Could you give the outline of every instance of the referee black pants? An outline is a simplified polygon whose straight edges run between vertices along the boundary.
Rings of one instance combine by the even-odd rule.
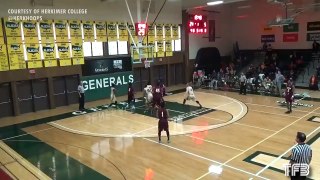
[[[79,110],[84,110],[84,106],[85,98],[84,93],[80,93],[81,97],[79,97]]]
[[[240,94],[242,94],[246,95],[246,87],[245,83],[241,82],[240,83]]]

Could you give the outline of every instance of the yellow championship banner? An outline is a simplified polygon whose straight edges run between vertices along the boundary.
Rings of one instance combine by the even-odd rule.
[[[53,26],[53,21],[51,20],[44,20],[39,22],[39,26],[41,37],[41,42],[44,43],[54,43],[54,39]]]
[[[23,21],[22,23],[23,27],[24,39],[25,43],[31,43],[29,44],[35,43],[39,43],[38,35],[38,31],[37,22],[35,21]]]
[[[96,32],[96,40],[99,42],[107,42],[107,34],[106,23],[103,21],[97,21],[95,22]]]
[[[82,22],[83,26],[84,40],[86,42],[94,42],[95,40],[94,36],[94,32],[93,21],[84,21]]]
[[[148,45],[154,45],[155,41],[155,30],[154,26],[149,25],[148,28]]]
[[[115,22],[107,22],[107,33],[108,41],[117,41],[117,26]]]
[[[28,61],[34,61],[41,60],[40,51],[40,49],[39,44],[26,44],[26,48],[27,58]]]
[[[171,34],[171,25],[169,24],[165,24],[164,28],[165,32],[165,39],[167,40],[171,40],[172,39]]]
[[[0,45],[3,44],[4,44],[4,36],[2,26],[0,22]]]
[[[179,26],[177,25],[172,25],[172,30],[173,40],[178,40],[179,38]]]
[[[21,30],[20,22],[18,21],[9,21],[6,19],[5,18],[4,25],[5,23],[5,28],[7,40],[7,44],[20,44],[22,43]]]
[[[84,63],[84,59],[83,48],[82,43],[72,43],[72,57],[73,65],[85,64]]]
[[[44,60],[56,60],[56,56],[55,45],[53,44],[42,44],[42,50],[44,58]]]
[[[9,65],[8,61],[7,52],[6,45],[2,44],[0,44],[0,71],[8,71],[9,69]]]
[[[170,40],[165,42],[166,43],[165,48],[166,54],[165,52],[166,56],[173,56],[172,47],[172,41]]]
[[[163,25],[161,24],[157,24],[156,26],[156,30],[157,40],[162,40],[163,38]]]
[[[77,20],[71,20],[73,21],[69,21],[69,26],[70,34],[71,42],[82,42],[82,35],[81,26],[81,22]]]
[[[56,42],[69,42],[68,38],[68,34],[67,21],[65,20],[55,20],[54,22],[56,38]]]
[[[128,29],[129,29],[128,35],[129,34],[129,37],[131,33],[131,36],[137,36],[135,35],[135,26],[131,24],[128,24]],[[129,32],[131,32],[129,33]],[[130,37],[129,38],[130,38]]]
[[[59,55],[59,59],[62,60],[70,59],[70,51],[69,47],[70,49],[69,45],[70,47],[69,43],[57,43],[57,50]]]
[[[0,36],[0,45],[3,44],[4,44],[4,37],[2,36]]]
[[[38,61],[27,61],[28,67],[28,69],[41,68],[43,67],[43,62],[40,60],[36,60]]]
[[[71,66],[72,64],[71,59],[67,59],[69,60],[59,60],[60,66]]]
[[[45,60],[44,62],[44,66],[47,67],[54,67],[58,66],[57,60]]]
[[[119,22],[121,23],[118,23],[119,36],[119,40],[122,41],[128,41],[128,33],[126,25],[127,24],[123,22]]]
[[[12,45],[8,45],[8,50],[9,60],[10,70],[23,69],[27,68],[26,67],[26,64],[24,58],[24,53],[22,44],[10,44]]]
[[[157,42],[157,49],[158,49],[157,53],[157,57],[164,57],[165,56],[164,47],[164,41],[161,40]]]
[[[130,47],[134,47],[135,45],[138,46],[139,39],[138,36],[132,36],[132,38],[131,37],[129,38]],[[134,39],[134,42],[133,42]],[[133,38],[133,40],[132,39]],[[136,43],[134,44],[134,43]]]

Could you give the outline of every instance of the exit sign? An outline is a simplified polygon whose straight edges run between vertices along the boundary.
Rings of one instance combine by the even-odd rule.
[[[189,33],[200,34],[208,33],[207,32],[207,17],[202,15],[197,14],[195,15],[190,15],[189,18],[188,26],[189,28]]]

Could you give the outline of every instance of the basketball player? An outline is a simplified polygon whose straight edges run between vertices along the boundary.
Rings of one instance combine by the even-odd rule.
[[[294,97],[294,87],[292,81],[292,79],[290,79],[287,83],[287,85],[285,93],[285,98],[287,106],[288,111],[285,113],[291,113],[292,111],[292,104]]]
[[[149,83],[145,86],[144,91],[145,107],[145,109],[146,107],[145,112],[149,110],[150,108],[151,110],[153,97],[152,92],[152,85]]]
[[[109,104],[108,108],[112,106],[113,105],[115,105],[117,109],[117,105],[116,92],[115,84],[112,84],[111,87],[110,97],[111,101],[110,106]]]
[[[163,99],[163,94],[162,89],[160,85],[160,82],[158,81],[156,86],[153,90],[153,102],[152,104],[153,108],[159,108],[161,104],[161,102],[165,101]]]
[[[163,130],[166,131],[167,137],[167,142],[170,143],[170,137],[168,121],[169,115],[168,111],[165,108],[165,103],[163,100],[160,104],[160,108],[158,110],[157,117],[159,118],[158,125],[158,133],[159,143],[161,143],[161,133]]]
[[[128,99],[127,103],[128,103],[126,107],[126,109],[130,107],[131,109],[132,112],[135,108],[134,104],[135,102],[134,94],[134,90],[132,86],[132,83],[129,83],[128,86]]]
[[[202,107],[202,106],[199,101],[197,101],[192,87],[191,86],[191,82],[189,83],[187,83],[186,92],[185,97],[183,101],[183,105],[185,105],[186,101],[187,100],[191,100],[196,102],[200,107],[201,109]]]

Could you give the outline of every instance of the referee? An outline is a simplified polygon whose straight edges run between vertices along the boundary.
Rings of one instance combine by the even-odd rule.
[[[84,92],[85,92],[82,81],[80,81],[78,86],[79,102],[79,111],[81,111],[85,110],[84,105],[85,100],[85,96]]]
[[[305,164],[309,165],[311,161],[312,157],[312,152],[311,147],[307,144],[304,143],[306,139],[306,135],[305,134],[301,132],[297,132],[296,141],[298,144],[292,149],[292,153],[290,162],[291,166],[295,164],[301,164],[299,165]],[[303,180],[307,177],[302,175],[304,174],[300,174],[301,169],[300,168],[298,172],[290,173],[291,179],[292,180]]]
[[[238,94],[242,94],[246,95],[246,83],[247,79],[244,73],[241,73],[240,80],[240,93]]]

